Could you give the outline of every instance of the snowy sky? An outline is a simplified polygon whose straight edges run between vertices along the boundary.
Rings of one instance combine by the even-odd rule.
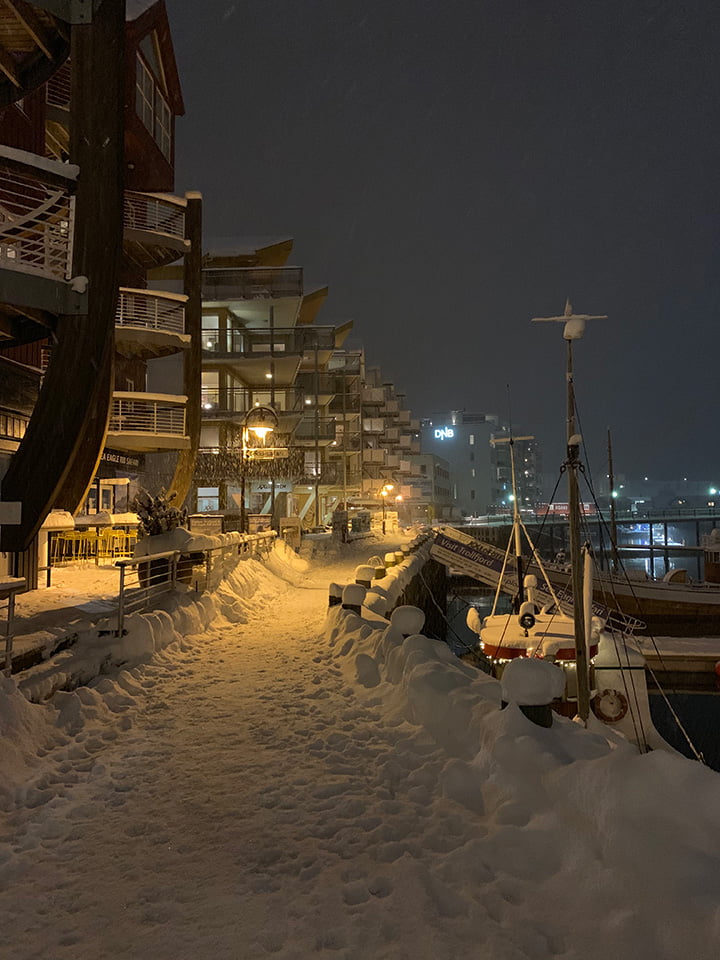
[[[578,399],[585,435],[596,463],[602,462],[606,428],[612,428],[616,473],[715,480],[716,460],[706,439],[717,352],[720,139],[715,135],[719,83],[714,58],[720,42],[720,9],[710,0],[624,2],[485,0],[272,0],[206,0],[201,12],[182,0],[167,0],[188,115],[178,125],[178,188],[203,190],[207,238],[259,233],[295,236],[294,261],[306,267],[306,278],[329,283],[331,293],[321,318],[327,323],[353,317],[368,354],[408,395],[416,415],[456,407],[507,414],[510,388],[513,421],[545,442],[547,469],[562,458],[564,361],[559,329],[529,325],[530,317],[558,313],[569,296],[578,311],[610,315],[590,329],[577,357]]]

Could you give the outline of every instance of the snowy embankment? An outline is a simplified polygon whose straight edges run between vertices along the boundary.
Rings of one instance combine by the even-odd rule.
[[[641,958],[711,960],[720,937],[720,777],[694,762],[658,753],[643,756],[558,717],[550,730],[533,725],[513,702],[502,711],[500,684],[454,658],[445,645],[422,636],[408,609],[397,611],[389,625],[374,613],[325,608],[328,582],[352,580],[353,563],[304,572],[298,559],[278,546],[265,565],[248,560],[213,594],[137,623],[116,651],[129,665],[44,705],[28,704],[10,679],[1,683],[0,720],[7,745],[0,760],[0,807],[6,814],[0,845],[0,914],[8,955],[89,958],[273,958],[300,960],[316,955],[358,960],[466,958],[600,960],[614,953]]]

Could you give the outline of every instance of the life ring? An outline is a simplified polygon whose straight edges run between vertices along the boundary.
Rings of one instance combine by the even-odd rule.
[[[619,691],[612,689],[605,689],[596,695],[592,702],[592,708],[596,717],[602,721],[609,724],[617,723],[625,717],[628,711],[628,702],[626,697]]]

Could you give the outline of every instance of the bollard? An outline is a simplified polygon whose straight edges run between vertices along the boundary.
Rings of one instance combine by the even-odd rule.
[[[369,588],[375,576],[375,567],[368,565],[361,565],[355,568],[355,583],[367,588]]]
[[[329,588],[328,606],[330,607],[342,604],[343,585],[331,582]]]
[[[387,552],[384,557],[384,564],[386,568],[396,565],[397,561],[395,552]]]
[[[404,638],[415,634],[419,634],[423,627],[425,622],[425,614],[420,608],[410,605],[403,605],[395,608],[392,613],[390,620],[392,626],[398,630]]]
[[[351,611],[360,614],[362,605],[366,595],[366,590],[363,585],[356,583],[345,586],[342,593],[342,609]]]

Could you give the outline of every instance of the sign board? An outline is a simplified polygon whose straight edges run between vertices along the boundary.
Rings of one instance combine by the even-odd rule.
[[[0,501],[0,525],[17,525],[21,523],[22,502],[18,501]]]
[[[100,462],[111,465],[118,468],[130,470],[140,469],[144,464],[144,455],[124,452],[106,448],[102,453]]]
[[[430,553],[433,558],[441,563],[488,585],[496,588],[502,577],[501,590],[511,596],[518,595],[519,587],[513,559],[509,558],[503,574],[506,557],[505,552],[489,544],[469,538],[463,540],[448,528],[436,533]],[[593,601],[592,608],[593,614],[624,628],[637,629],[641,622],[636,619],[608,609],[605,605]],[[554,592],[564,613],[573,616],[573,600],[572,591],[554,585]],[[545,604],[554,602],[553,594],[545,583],[538,577],[538,584],[534,591],[539,603]],[[533,566],[525,572],[538,572]]]
[[[222,515],[202,514],[197,514],[188,516],[189,528],[192,533],[198,533],[213,536],[223,533],[223,524],[224,518]]]
[[[434,438],[439,440],[450,439],[454,438],[455,434],[454,428],[450,427],[442,427],[434,429]]]
[[[265,493],[270,495],[272,491],[272,482],[268,480],[251,481],[250,488],[253,493]],[[284,493],[292,493],[293,487],[293,482],[276,480],[274,486],[275,494]]]
[[[248,528],[248,533],[252,534],[272,530],[271,524],[272,519],[269,514],[249,514],[247,518]]]

